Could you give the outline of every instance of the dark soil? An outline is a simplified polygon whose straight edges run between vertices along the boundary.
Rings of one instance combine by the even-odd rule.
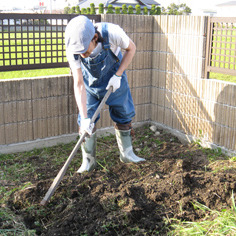
[[[194,207],[194,203],[198,202],[216,210],[229,209],[232,204],[232,191],[236,194],[236,165],[221,154],[201,148],[196,144],[184,145],[176,138],[161,130],[158,136],[147,127],[137,128],[133,140],[135,153],[146,158],[146,162],[135,164],[125,164],[120,162],[118,149],[114,136],[107,138],[102,138],[98,140],[97,158],[100,163],[94,171],[82,175],[76,173],[72,175],[66,174],[47,206],[41,206],[40,203],[60,169],[49,164],[40,169],[42,165],[42,160],[36,156],[29,157],[32,163],[38,163],[37,173],[44,173],[43,179],[39,180],[29,175],[29,181],[34,184],[19,191],[14,191],[8,199],[8,206],[14,212],[22,217],[27,228],[36,230],[37,235],[144,235],[166,235],[169,230],[169,225],[173,218],[188,221],[198,221],[204,218],[205,213]],[[81,158],[81,151],[76,158]],[[218,161],[211,161],[214,157]],[[80,167],[75,165],[75,169]]]

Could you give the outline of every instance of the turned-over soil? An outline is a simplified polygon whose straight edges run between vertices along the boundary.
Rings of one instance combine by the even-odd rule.
[[[196,201],[212,209],[218,210],[230,208],[232,204],[232,191],[236,194],[236,170],[235,163],[220,155],[201,148],[197,144],[183,145],[178,139],[159,129],[160,134],[153,132],[146,126],[135,130],[133,141],[135,153],[147,160],[137,164],[125,164],[120,162],[118,149],[114,135],[104,138],[99,138],[97,146],[97,156],[99,164],[95,170],[89,173],[79,174],[75,172],[79,165],[72,164],[73,172],[68,171],[48,204],[44,207],[39,204],[60,169],[52,165],[50,158],[45,159],[40,155],[27,157],[30,162],[37,167],[34,176],[29,174],[28,178],[21,181],[25,182],[29,181],[33,184],[23,189],[14,191],[10,196],[7,204],[9,208],[23,219],[27,228],[36,230],[37,235],[151,235],[166,235],[169,229],[168,227],[172,219],[179,219],[187,221],[200,221],[204,216],[204,212],[194,207]],[[81,150],[75,158],[81,161]],[[44,173],[39,179],[38,173]]]

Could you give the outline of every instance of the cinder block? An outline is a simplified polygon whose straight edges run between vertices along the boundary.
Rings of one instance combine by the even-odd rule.
[[[159,69],[163,71],[166,71],[167,58],[167,54],[165,53],[160,53],[160,60]]]
[[[69,99],[68,107],[69,111],[68,110],[69,114],[76,114],[80,113],[78,111],[78,109],[74,95],[70,95],[68,99]]]
[[[38,119],[44,118],[48,117],[48,114],[46,113],[50,113],[52,111],[51,109],[47,109],[47,99],[45,98],[41,99],[37,99],[32,101],[33,118],[33,120]]]
[[[150,86],[151,84],[151,80],[152,70],[148,69],[145,69],[141,70],[133,70],[132,73],[133,80],[132,81],[132,87],[143,87]]]
[[[17,143],[18,142],[18,138],[17,123],[14,123],[10,124],[6,124],[5,127],[5,142],[6,144],[10,144]]]
[[[133,88],[133,78],[134,80],[133,75],[133,70],[126,70],[127,77],[129,86],[131,88]],[[135,82],[137,82],[138,78],[135,78]]]
[[[78,133],[79,127],[77,123],[77,117],[79,117],[75,114],[73,114],[69,116],[69,133]]]
[[[4,120],[4,116],[3,103],[0,103],[0,125],[1,125],[5,123]]]
[[[153,69],[152,72],[152,82],[151,80],[152,84],[152,87],[158,87],[159,85],[159,70],[155,69]]]
[[[3,104],[4,114],[4,123],[7,124],[15,122],[17,122],[17,102],[8,102]]]
[[[31,121],[26,121],[28,122],[21,122],[17,123],[18,140],[18,142],[21,142],[33,140],[33,125]]]
[[[47,119],[38,119],[33,121],[33,138],[36,139],[40,138],[44,138],[48,137],[48,132],[47,132],[48,130]],[[56,119],[55,122],[57,121]]]
[[[173,54],[172,53],[168,53],[167,56],[167,61],[166,70],[169,72],[173,72]]]
[[[0,103],[5,101],[4,85],[4,84],[3,80],[0,80]]]
[[[46,106],[47,108],[47,113],[48,117],[55,117],[59,116],[59,112],[58,97],[51,97],[47,98]]]
[[[153,25],[153,33],[161,33],[162,32],[161,23],[161,16],[154,16]]]
[[[166,108],[171,109],[172,107],[172,92],[168,90],[166,90],[165,93],[165,99],[164,103]]]
[[[159,71],[159,86],[157,87],[165,89],[166,87],[166,71]]]
[[[58,117],[48,117],[47,120],[47,125],[48,129],[47,127],[48,136],[50,137],[59,135],[59,126]]]
[[[71,95],[74,95],[74,88],[73,81],[74,83],[73,78],[73,76],[69,76],[67,77],[68,81],[68,87],[69,91],[67,92]]]
[[[20,122],[25,121],[29,121],[31,120],[32,122],[32,104],[31,100],[28,100],[24,101],[19,101],[16,103],[17,107],[17,121]]]
[[[171,91],[172,89],[172,73],[168,72],[166,74],[166,89]]]
[[[160,106],[157,106],[157,112],[156,117],[157,117],[156,121],[159,123],[164,124],[164,107]]]
[[[165,108],[164,111],[164,124],[169,127],[172,127],[172,113],[171,109],[169,109]]]
[[[0,125],[0,135],[1,133],[0,138],[0,145],[2,145],[6,144],[6,142],[5,137],[6,139],[5,130],[5,126],[4,125]]]
[[[153,52],[152,63],[152,68],[154,69],[158,69],[159,71],[160,67],[159,65],[160,63],[160,52]]]
[[[17,81],[17,87],[16,96],[17,94],[16,99],[19,101],[23,100],[27,100],[31,99],[32,95],[32,83],[31,79],[25,79]]]
[[[60,135],[67,134],[69,131],[69,121],[68,116],[59,116],[58,119],[59,128],[58,129],[58,134]]]
[[[58,90],[59,96],[62,95],[68,95],[69,91],[69,85],[68,76],[58,76],[58,86],[59,92]]]
[[[49,84],[48,83],[48,82],[50,79],[47,80],[42,78],[43,79],[39,78],[41,79],[32,79],[32,99],[44,98],[48,96],[48,91],[50,88]]]
[[[168,51],[167,48],[168,43],[168,39],[167,35],[163,34],[161,34],[160,39],[160,51],[163,52],[167,52]]]
[[[15,101],[16,101],[17,96],[16,93],[18,86],[17,88],[17,83],[16,81],[8,80],[9,81],[4,81],[3,83],[4,97],[2,98],[2,102]]]
[[[68,106],[68,96],[59,96],[58,99],[58,115],[60,116],[67,115],[69,113],[68,110],[69,109]]]

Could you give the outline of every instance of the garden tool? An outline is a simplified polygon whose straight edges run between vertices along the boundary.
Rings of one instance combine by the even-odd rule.
[[[74,148],[69,157],[54,180],[48,191],[43,199],[40,203],[41,205],[45,205],[51,197],[55,191],[57,187],[61,181],[65,174],[67,169],[68,169],[69,165],[74,157],[77,151],[81,145],[87,135],[88,134],[84,131],[81,136]],[[111,87],[110,87],[103,98],[99,106],[93,116],[91,120],[90,124],[93,124],[95,121],[101,110],[111,93],[113,88]]]

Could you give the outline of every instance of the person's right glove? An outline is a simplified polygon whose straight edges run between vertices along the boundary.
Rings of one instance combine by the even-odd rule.
[[[84,118],[86,119],[81,119],[81,124],[80,128],[81,130],[80,132],[82,133],[84,131],[88,133],[90,135],[92,135],[93,130],[94,126],[94,123],[90,124],[91,120],[90,118]]]
[[[110,79],[106,88],[107,91],[111,86],[113,87],[112,90],[113,94],[117,89],[119,89],[121,82],[121,78],[123,77],[119,76],[118,77],[115,73],[115,75],[113,75]]]

